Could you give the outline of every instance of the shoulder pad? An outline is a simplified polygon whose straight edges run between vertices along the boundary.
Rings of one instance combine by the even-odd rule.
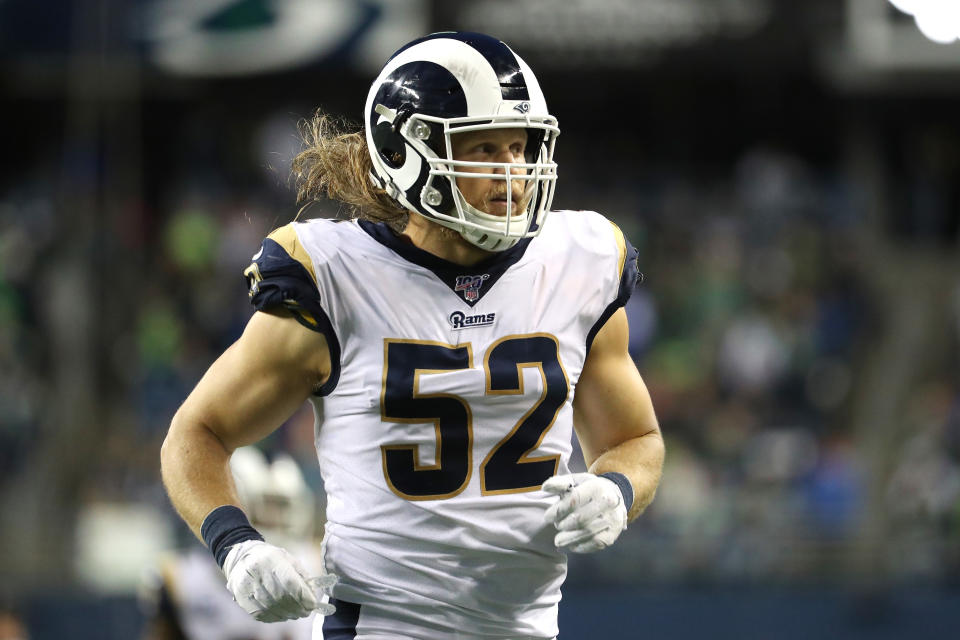
[[[301,323],[314,330],[320,330],[319,317],[323,315],[320,296],[311,259],[301,244],[292,223],[271,232],[263,242],[260,250],[254,255],[252,264],[244,271],[251,303],[257,310],[264,311],[279,307],[289,309]]]

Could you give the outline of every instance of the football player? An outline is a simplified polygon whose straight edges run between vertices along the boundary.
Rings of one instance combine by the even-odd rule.
[[[164,557],[158,571],[147,576],[140,593],[147,620],[142,636],[143,640],[311,640],[313,621],[309,617],[272,624],[258,621],[236,606],[230,593],[226,588],[223,574],[206,549],[195,544],[191,549]],[[250,515],[250,520],[272,543],[288,549],[306,567],[319,571],[320,565],[319,550],[314,540],[315,505],[314,498],[296,462],[287,454],[276,455],[271,462],[256,447],[241,447],[235,451],[230,461],[231,472],[240,502]]]
[[[314,117],[307,136],[310,146],[294,161],[302,198],[332,197],[353,208],[353,220],[293,222],[269,234],[246,273],[255,312],[242,337],[217,360],[177,412],[162,449],[163,477],[172,502],[221,563],[237,603],[260,620],[290,619],[318,610],[326,615],[314,631],[322,638],[554,638],[567,552],[586,553],[608,548],[653,499],[665,452],[649,394],[627,351],[628,328],[623,307],[638,279],[636,252],[617,227],[595,211],[550,211],[557,175],[554,150],[559,130],[531,68],[504,43],[483,34],[446,31],[413,41],[393,54],[369,89],[360,132],[338,132],[322,114]],[[230,487],[226,465],[232,450],[269,434],[307,398],[315,405],[317,453],[328,502],[323,575],[312,575],[250,525]],[[571,474],[568,463],[575,430],[590,471]]]

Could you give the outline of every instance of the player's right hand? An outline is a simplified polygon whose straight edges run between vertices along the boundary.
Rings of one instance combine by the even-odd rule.
[[[335,606],[320,601],[313,589],[318,588],[327,595],[337,580],[336,576],[328,574],[317,578],[309,578],[299,562],[285,550],[260,540],[248,540],[231,547],[224,562],[223,571],[227,578],[227,587],[238,604],[258,621],[273,622],[306,617],[315,610],[322,615],[329,615],[335,611]]]

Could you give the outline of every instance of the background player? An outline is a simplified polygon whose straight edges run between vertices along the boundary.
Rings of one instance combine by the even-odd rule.
[[[149,616],[142,640],[306,640],[311,638],[312,621],[309,617],[275,624],[258,622],[237,606],[225,585],[224,576],[207,550],[193,544],[190,549],[164,558],[158,572],[150,576],[141,599]],[[232,454],[230,466],[238,497],[253,523],[271,542],[287,549],[306,566],[319,571],[319,549],[314,540],[315,500],[296,462],[287,454],[279,454],[270,461],[256,447],[241,447]]]
[[[318,411],[317,451],[329,496],[325,567],[342,578],[333,591],[337,613],[324,622],[323,637],[553,637],[566,562],[560,549],[591,552],[609,546],[654,497],[664,449],[648,393],[627,351],[627,326],[622,307],[637,280],[635,252],[616,227],[593,212],[549,212],[556,172],[552,151],[559,131],[530,68],[504,44],[481,34],[445,33],[415,41],[395,54],[372,85],[365,110],[366,136],[337,137],[317,123],[315,145],[297,162],[306,195],[319,189],[354,206],[363,220],[338,224],[321,220],[283,227],[269,236],[248,272],[256,313],[241,338],[214,364],[178,412],[165,441],[162,458],[165,484],[178,511],[221,561],[237,601],[259,619],[296,618],[319,606],[307,574],[283,550],[262,541],[243,516],[224,472],[232,448],[264,437],[309,397]],[[591,473],[569,474],[572,428],[576,428]]]

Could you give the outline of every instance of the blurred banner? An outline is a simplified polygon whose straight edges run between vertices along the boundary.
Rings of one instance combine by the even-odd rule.
[[[772,0],[613,0],[603,3],[601,11],[594,0],[573,0],[562,2],[550,0],[530,0],[523,2],[508,0],[481,0],[458,5],[458,23],[483,32],[496,33],[506,41],[515,43],[522,51],[544,56],[543,64],[550,68],[566,68],[580,66],[623,68],[654,59],[662,53],[681,48],[729,39],[745,38],[756,33],[770,20],[776,3]]]
[[[355,68],[365,72],[379,67],[395,48],[395,43],[403,43],[429,30],[429,0],[133,0],[124,3],[111,0],[54,0],[42,4],[26,0],[7,0],[0,4],[0,56],[9,60],[40,57],[55,60],[69,54],[77,38],[89,25],[92,16],[103,40],[124,49],[136,47],[150,64],[170,74],[211,78],[283,71],[311,65],[335,65]]]
[[[143,34],[149,44],[149,60],[160,68],[171,73],[193,76],[229,76],[286,70],[312,64],[380,65],[392,52],[390,43],[411,40],[427,30],[426,3],[422,0],[156,0],[147,5],[143,22]]]

